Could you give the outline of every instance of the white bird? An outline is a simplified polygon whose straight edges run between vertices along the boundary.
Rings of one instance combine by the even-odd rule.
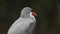
[[[28,7],[24,7],[21,12],[21,16],[15,21],[9,29],[7,33],[8,34],[32,34],[36,25],[36,21],[35,16],[37,16],[36,12],[32,12],[32,8]]]

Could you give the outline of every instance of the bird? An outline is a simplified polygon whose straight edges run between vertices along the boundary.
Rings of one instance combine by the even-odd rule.
[[[15,21],[14,22],[9,29],[7,33],[8,34],[33,34],[33,32],[35,28],[36,24],[36,20],[35,16],[37,16],[37,13],[34,11],[33,11],[31,7],[24,7],[21,11],[20,17]]]

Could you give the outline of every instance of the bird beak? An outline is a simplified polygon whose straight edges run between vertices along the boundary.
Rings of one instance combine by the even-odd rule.
[[[37,16],[37,14],[34,10],[32,13],[33,16]]]

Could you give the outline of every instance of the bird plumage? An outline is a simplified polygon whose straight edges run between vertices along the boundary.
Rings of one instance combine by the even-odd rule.
[[[32,11],[32,9],[28,7],[26,7],[22,10],[21,15],[12,25],[9,29],[7,34],[32,34],[36,24],[35,25],[36,21],[34,17],[31,17],[29,15],[30,12]],[[24,11],[25,8],[26,12]],[[27,11],[27,9],[29,10]],[[30,9],[30,10],[29,9]],[[24,12],[25,12],[25,13]],[[27,12],[27,13],[26,13]],[[24,15],[24,16],[23,16]],[[25,16],[26,15],[26,16]]]

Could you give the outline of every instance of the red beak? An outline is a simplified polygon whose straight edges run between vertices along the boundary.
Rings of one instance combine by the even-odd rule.
[[[33,17],[34,16],[37,16],[37,13],[36,12],[32,12]]]

